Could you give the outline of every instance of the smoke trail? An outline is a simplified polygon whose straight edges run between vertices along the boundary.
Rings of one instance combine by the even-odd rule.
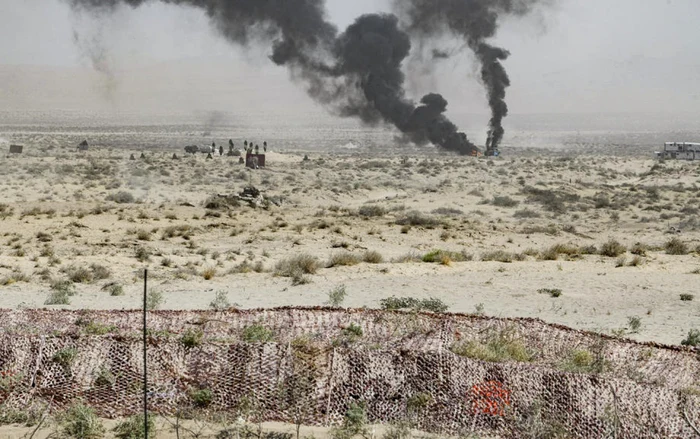
[[[109,55],[109,51],[105,43],[103,34],[101,30],[87,31],[73,29],[73,42],[80,51],[82,55],[90,60],[93,68],[97,72],[101,74],[101,82],[100,92],[104,98],[111,102],[114,102],[115,92],[117,88],[118,84],[112,61]]]
[[[549,4],[553,0],[394,0],[393,7],[402,18],[409,34],[422,40],[430,40],[448,32],[464,39],[465,43],[473,50],[481,66],[481,78],[486,88],[491,114],[487,144],[487,151],[494,151],[500,143],[504,133],[502,121],[509,111],[505,101],[506,89],[511,83],[501,61],[508,59],[509,51],[487,44],[485,40],[495,35],[498,25],[498,18],[504,14],[522,16],[529,13],[539,4]]]

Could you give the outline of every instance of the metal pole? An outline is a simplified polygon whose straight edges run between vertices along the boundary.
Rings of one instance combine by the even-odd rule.
[[[143,365],[144,369],[143,376],[143,400],[144,422],[144,438],[148,439],[148,416],[147,393],[147,336],[147,284],[148,270],[144,268],[144,281],[143,304]]]

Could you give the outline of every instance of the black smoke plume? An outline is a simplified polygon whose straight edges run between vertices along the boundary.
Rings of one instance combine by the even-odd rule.
[[[508,59],[509,51],[488,44],[485,40],[494,36],[498,27],[498,18],[505,14],[520,16],[528,14],[539,4],[551,3],[551,0],[394,0],[394,8],[402,18],[408,33],[412,36],[421,39],[432,39],[447,33],[460,37],[475,54],[481,68],[481,78],[486,88],[491,114],[487,144],[487,151],[496,149],[502,140],[504,132],[501,122],[509,111],[505,101],[506,89],[511,83],[501,61]]]
[[[430,143],[463,154],[470,154],[478,149],[444,116],[448,102],[440,95],[430,94],[423,97],[419,106],[406,97],[404,86],[405,77],[400,67],[412,49],[410,34],[400,28],[397,17],[390,14],[371,14],[361,16],[341,34],[325,18],[324,0],[159,0],[164,3],[199,8],[205,12],[214,26],[228,41],[245,46],[261,42],[271,42],[271,60],[277,64],[287,66],[294,78],[305,83],[309,96],[341,116],[358,118],[368,124],[391,123],[417,144]],[[526,13],[520,9],[528,0],[497,0],[498,7],[489,6],[490,0],[402,0],[399,7],[407,21],[407,29],[413,35],[429,37],[448,31],[464,36],[482,63],[482,78],[487,86],[493,115],[489,135],[489,145],[497,145],[503,134],[501,120],[508,110],[503,100],[508,81],[500,61],[507,57],[507,52],[488,45],[483,40],[495,32],[496,11]],[[138,7],[149,0],[66,0],[75,9],[91,13],[104,13],[123,5]],[[464,20],[450,14],[469,11]],[[479,13],[473,14],[473,7],[467,5],[480,6]],[[436,57],[445,56],[443,51],[435,51]]]

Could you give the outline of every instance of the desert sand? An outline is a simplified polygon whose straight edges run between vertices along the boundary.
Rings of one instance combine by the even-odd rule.
[[[143,270],[149,268],[149,290],[156,298],[151,306],[161,309],[204,309],[218,305],[244,308],[329,304],[329,292],[345,287],[345,307],[381,307],[381,300],[390,297],[439,298],[453,311],[508,317],[534,317],[575,328],[676,345],[700,322],[700,299],[695,298],[700,273],[699,164],[676,161],[659,162],[649,157],[587,156],[573,153],[545,156],[530,152],[493,158],[427,154],[316,154],[268,152],[266,169],[248,169],[238,163],[238,157],[193,155],[176,150],[133,150],[94,148],[80,153],[71,145],[38,144],[26,148],[23,155],[2,154],[0,221],[0,308],[134,309],[142,306]],[[262,192],[257,206],[219,196],[238,194],[250,185]],[[287,270],[291,258],[307,255],[313,266],[308,273]]]

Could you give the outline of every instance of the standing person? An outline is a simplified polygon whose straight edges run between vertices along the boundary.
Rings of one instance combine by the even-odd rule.
[[[223,146],[219,146],[219,152],[221,157],[223,154],[223,150],[224,152]]]
[[[256,143],[255,148],[255,154],[257,155],[259,152],[259,147]]]
[[[263,149],[264,147],[264,151],[266,154],[267,150],[267,143],[268,142],[264,141],[264,145]]]

